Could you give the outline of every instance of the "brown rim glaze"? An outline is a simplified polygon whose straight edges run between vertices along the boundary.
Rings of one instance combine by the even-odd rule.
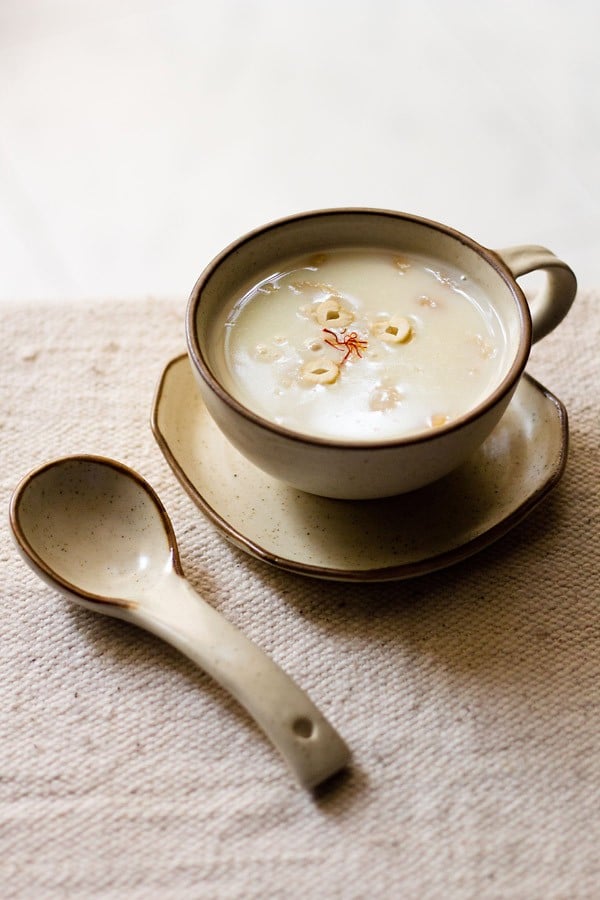
[[[530,311],[525,297],[509,268],[495,252],[484,247],[459,231],[429,219],[391,210],[355,207],[309,211],[282,218],[250,231],[232,243],[214,258],[204,270],[194,286],[187,305],[185,329],[188,352],[192,363],[202,379],[223,403],[250,422],[261,428],[302,444],[316,446],[331,446],[364,452],[365,448],[374,449],[423,444],[438,439],[441,435],[457,431],[469,424],[494,406],[511,390],[525,369],[531,345],[532,327]],[[516,301],[521,321],[521,337],[512,364],[497,388],[483,401],[467,413],[436,429],[435,433],[427,432],[407,437],[370,442],[346,441],[303,434],[283,427],[260,416],[242,404],[228,392],[213,374],[201,348],[196,329],[197,312],[205,286],[215,272],[235,251],[255,238],[293,222],[350,214],[383,217],[414,223],[445,235],[470,248],[482,258],[500,275]]]
[[[47,462],[35,468],[22,478],[12,494],[9,510],[9,519],[15,540],[19,549],[35,567],[43,578],[77,597],[89,602],[129,609],[137,608],[137,602],[102,595],[87,591],[63,578],[37,553],[31,545],[21,524],[20,515],[20,505],[28,488],[36,477],[49,470],[67,463],[84,462],[103,465],[113,469],[134,480],[149,496],[159,510],[172,554],[173,567],[179,576],[183,574],[173,526],[162,502],[147,481],[134,470],[122,463],[104,456],[82,454],[60,457]]]
[[[248,538],[235,528],[214,509],[199,492],[177,460],[160,428],[158,420],[160,403],[170,369],[188,358],[186,354],[181,354],[166,365],[156,389],[151,414],[151,425],[154,436],[164,456],[178,480],[193,501],[206,516],[231,543],[259,560],[291,573],[327,580],[361,583],[403,580],[432,573],[463,561],[498,540],[525,518],[560,481],[566,465],[568,449],[568,415],[564,404],[538,381],[526,373],[523,377],[537,389],[556,409],[561,431],[561,451],[555,466],[546,481],[508,516],[480,535],[460,546],[415,563],[405,563],[381,568],[352,570],[317,566],[288,559],[273,553]]]

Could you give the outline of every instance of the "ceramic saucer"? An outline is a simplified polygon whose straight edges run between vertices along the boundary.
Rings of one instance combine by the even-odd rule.
[[[151,425],[157,442],[178,479],[197,505],[230,541],[253,556],[288,571],[328,579],[355,581],[380,581],[406,578],[430,572],[464,559],[500,537],[527,515],[559,481],[566,461],[568,437],[567,414],[561,402],[528,375],[524,376],[503,419],[474,456],[463,466],[436,483],[409,494],[381,500],[363,501],[336,500],[312,496],[273,480],[240,455],[220,433],[201,400],[186,354],[172,360],[166,367],[155,394]]]

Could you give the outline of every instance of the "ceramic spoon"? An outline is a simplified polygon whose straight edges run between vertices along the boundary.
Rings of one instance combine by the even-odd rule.
[[[350,755],[344,742],[303,691],[275,663],[195,592],[183,575],[173,527],[157,495],[139,475],[123,465],[103,457],[77,456],[54,460],[33,471],[21,481],[11,500],[10,519],[16,541],[27,562],[49,583],[83,606],[136,624],[168,641],[211,675],[246,708],[281,753],[299,782],[310,789],[346,766]]]

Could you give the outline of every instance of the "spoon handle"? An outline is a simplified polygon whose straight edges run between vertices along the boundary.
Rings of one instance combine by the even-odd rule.
[[[166,581],[166,590],[151,603],[129,615],[138,624],[170,643],[206,671],[245,707],[282,755],[300,784],[308,789],[314,787],[343,768],[349,760],[349,750],[342,739],[309,698],[282,669],[240,631],[203,599],[182,576],[172,572]]]

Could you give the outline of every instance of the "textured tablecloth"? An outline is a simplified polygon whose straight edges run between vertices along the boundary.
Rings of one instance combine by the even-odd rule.
[[[184,304],[152,300],[71,307],[20,305],[0,311],[2,342],[0,428],[2,506],[5,511],[0,550],[0,897],[9,898],[344,898],[600,898],[600,739],[599,412],[600,295],[581,294],[564,325],[534,349],[528,370],[564,401],[570,413],[571,451],[562,483],[531,516],[491,548],[448,570],[410,582],[360,586],[321,582],[280,572],[232,548],[204,518],[173,477],[148,428],[152,395],[165,362],[184,349]],[[304,687],[349,743],[354,756],[349,776],[315,798],[297,787],[279,757],[249,717],[203,673],[160,641],[134,628],[70,605],[37,578],[18,558],[5,523],[10,494],[21,475],[48,458],[79,451],[111,455],[138,469],[156,487],[173,519],[187,576],[205,597],[267,651]]]

